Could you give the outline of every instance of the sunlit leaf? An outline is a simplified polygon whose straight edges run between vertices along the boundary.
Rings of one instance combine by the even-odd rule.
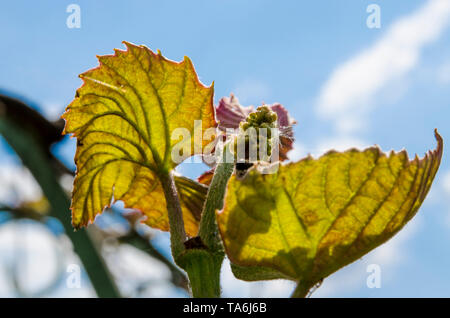
[[[198,182],[204,185],[205,185],[209,186],[211,182],[214,175],[214,173],[215,169],[213,168],[211,169],[206,171],[200,175],[197,179]]]
[[[164,230],[169,228],[166,204],[158,174],[172,169],[177,165],[171,159],[171,151],[176,143],[180,141],[170,139],[174,128],[187,128],[191,134],[191,148],[194,153],[194,120],[202,120],[202,130],[216,126],[213,105],[213,88],[204,86],[198,79],[191,61],[186,57],[179,63],[167,60],[159,53],[154,53],[148,48],[124,42],[127,47],[127,51],[115,50],[115,55],[99,56],[100,66],[81,74],[84,84],[77,92],[76,97],[63,116],[66,120],[65,133],[72,133],[78,138],[75,160],[77,167],[77,173],[74,183],[72,206],[72,224],[77,228],[93,221],[95,216],[113,201],[122,200],[126,207],[141,210],[147,217],[146,224]],[[183,214],[187,235],[196,236],[199,216],[192,213],[187,205],[182,203]],[[206,145],[208,141],[203,141],[202,147]]]
[[[443,143],[436,131],[438,146],[436,150],[428,152],[423,159],[409,160],[406,151],[386,155],[375,146],[362,151],[354,149],[343,152],[331,151],[318,159],[306,158],[298,162],[280,166],[278,174],[262,175],[253,170],[243,181],[231,178],[222,213],[218,213],[218,224],[228,256],[234,265],[234,274],[242,279],[251,280],[278,278],[288,278],[310,287],[340,268],[354,261],[389,239],[397,232],[414,216],[428,192],[441,160]],[[258,271],[250,270],[250,266],[258,267]]]
[[[205,200],[207,195],[208,187],[203,184],[182,176],[174,176],[175,182],[181,202],[186,207],[196,220],[196,223],[200,221],[202,211]]]

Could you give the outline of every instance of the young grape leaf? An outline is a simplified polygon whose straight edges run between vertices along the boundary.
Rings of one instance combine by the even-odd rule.
[[[216,126],[213,105],[213,87],[206,87],[199,81],[191,61],[186,57],[179,63],[171,61],[143,46],[138,46],[125,42],[127,51],[115,50],[115,55],[99,56],[100,66],[80,75],[84,83],[77,91],[76,97],[67,108],[63,117],[66,121],[65,134],[72,133],[77,139],[77,148],[75,158],[77,173],[74,183],[72,203],[72,222],[74,227],[78,228],[92,222],[97,214],[101,213],[113,201],[122,200],[127,208],[138,209],[147,216],[146,224],[164,230],[169,230],[168,216],[162,188],[158,175],[174,168],[177,164],[171,160],[171,151],[178,140],[171,140],[171,134],[175,128],[187,128],[191,134],[191,154],[198,150],[193,143],[194,120],[202,120],[202,130]],[[196,236],[199,216],[194,215],[182,200],[182,207],[186,233],[190,236]],[[209,141],[203,141],[202,149]]]
[[[227,254],[233,264],[233,271],[238,278],[249,280],[284,278],[298,281],[305,286],[306,290],[340,268],[354,261],[389,239],[403,227],[415,214],[425,198],[440,164],[443,146],[443,140],[436,131],[437,149],[427,153],[423,159],[409,160],[406,151],[391,152],[388,156],[375,146],[362,151],[354,149],[343,152],[330,151],[318,159],[306,158],[298,162],[280,166],[278,174],[262,175],[253,170],[242,182],[232,177],[229,183],[223,211],[217,214],[218,224]],[[254,266],[258,271],[250,271]]]

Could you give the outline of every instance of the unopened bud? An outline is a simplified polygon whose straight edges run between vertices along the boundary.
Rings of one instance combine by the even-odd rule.
[[[257,108],[256,112],[250,113],[245,120],[240,123],[240,131],[239,135],[235,140],[235,147],[238,162],[250,162],[252,158],[258,160],[266,161],[271,156],[273,139],[272,141],[272,128],[277,128],[277,114],[268,107],[264,105]],[[245,154],[239,154],[237,143],[244,143],[245,147]],[[251,127],[256,133],[252,134],[248,132]],[[256,140],[250,140],[250,138],[256,138]],[[260,154],[260,151],[265,152],[264,154]]]

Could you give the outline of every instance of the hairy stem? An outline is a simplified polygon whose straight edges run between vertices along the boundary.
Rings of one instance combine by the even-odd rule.
[[[171,248],[173,257],[176,263],[180,255],[185,251],[184,243],[186,240],[186,236],[180,201],[175,184],[172,171],[165,171],[159,175],[159,179],[160,179],[165,196],[167,207],[169,220]]]
[[[291,296],[291,298],[304,298],[308,296],[308,294],[312,287],[311,284],[307,284],[303,282],[298,282],[296,287],[294,291]]]
[[[196,248],[187,250],[185,261],[185,267],[189,277],[193,295],[195,297],[220,297],[220,273],[221,267],[224,257],[224,252],[222,243],[220,237],[216,220],[216,211],[222,209],[226,190],[228,182],[234,170],[234,162],[226,162],[227,152],[230,151],[228,144],[223,147],[223,160],[217,164],[207,195],[205,204],[203,208],[198,235],[200,239],[201,244],[204,244],[204,248]]]
[[[218,230],[216,219],[216,211],[222,209],[223,207],[224,198],[228,182],[234,170],[234,162],[229,163],[224,160],[217,164],[208,192],[202,215],[198,234],[205,245],[214,250],[222,249],[222,245]],[[224,158],[226,155],[226,151],[229,151],[229,146],[224,146]]]
[[[186,250],[186,254],[183,258],[183,267],[188,274],[193,297],[200,298],[219,298],[221,293],[220,282],[220,271],[223,258],[223,255],[214,254],[207,250],[195,248]]]
[[[165,195],[169,217],[172,253],[176,263],[186,271],[188,275],[193,297],[220,297],[220,270],[224,255],[223,247],[219,236],[215,213],[219,210],[223,208],[223,201],[228,182],[234,170],[234,162],[228,163],[224,159],[216,167],[212,181],[208,191],[201,218],[198,236],[186,242],[186,236],[179,197],[175,185],[174,179],[171,172],[163,172],[159,176]],[[227,145],[223,149],[223,158],[226,159],[226,152],[230,151]]]

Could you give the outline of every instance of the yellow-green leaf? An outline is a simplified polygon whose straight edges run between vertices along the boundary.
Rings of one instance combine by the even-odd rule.
[[[235,264],[233,269],[237,277],[248,280],[286,278],[297,281],[309,288],[338,269],[354,261],[389,239],[405,225],[415,214],[425,198],[440,164],[443,143],[436,131],[437,149],[427,153],[423,159],[416,157],[410,161],[405,150],[387,155],[375,146],[362,151],[354,149],[343,152],[330,151],[318,159],[306,158],[298,162],[280,166],[278,174],[262,175],[253,170],[243,181],[231,178],[223,209],[217,216],[219,227],[228,257]],[[249,267],[256,267],[259,271],[251,271]]]
[[[112,201],[123,200],[126,207],[141,210],[147,217],[146,224],[164,230],[169,230],[168,216],[164,197],[158,174],[172,169],[177,165],[171,159],[171,149],[180,140],[171,140],[171,134],[175,128],[187,128],[191,134],[191,153],[198,150],[193,143],[194,120],[202,120],[202,130],[216,126],[213,105],[213,87],[206,87],[199,81],[191,61],[186,57],[179,63],[171,61],[143,46],[138,46],[125,42],[127,51],[115,50],[115,55],[99,56],[100,66],[80,75],[84,82],[83,86],[78,89],[76,96],[63,115],[66,121],[65,133],[73,133],[77,140],[76,157],[77,173],[74,183],[72,203],[72,224],[77,228],[93,221],[96,215],[102,212]],[[190,237],[197,234],[199,215],[195,216],[183,202],[182,207],[186,232]],[[208,142],[203,141],[203,148]]]

